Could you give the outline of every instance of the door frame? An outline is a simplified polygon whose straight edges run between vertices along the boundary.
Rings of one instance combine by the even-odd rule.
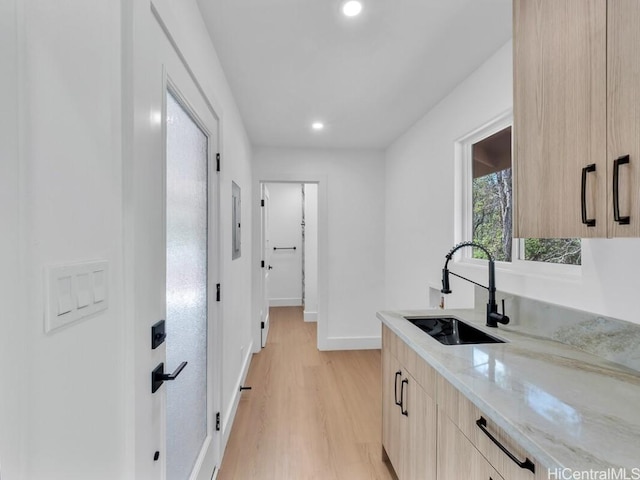
[[[217,471],[221,462],[221,432],[216,430],[216,413],[221,411],[222,397],[222,314],[221,301],[216,301],[215,294],[217,284],[222,276],[222,243],[220,215],[221,189],[220,175],[216,168],[216,154],[220,152],[220,143],[221,119],[186,60],[164,20],[152,2],[152,12],[155,20],[174,51],[209,113],[215,121],[215,129],[210,129],[200,117],[197,110],[180,88],[179,83],[163,63],[163,111],[162,118],[166,120],[166,93],[170,92],[190,115],[192,119],[207,136],[207,205],[208,209],[207,240],[207,363],[207,436],[194,468],[199,472],[198,476],[192,476],[190,480],[209,480],[213,472]],[[166,189],[166,124],[163,120],[163,152],[164,184]],[[166,440],[166,422],[163,417],[163,436]],[[163,218],[166,225],[166,211]],[[163,415],[167,416],[165,406]],[[166,473],[166,462],[163,467]],[[168,366],[169,370],[175,366]],[[166,190],[164,194],[166,201]]]
[[[266,183],[260,183],[260,206],[260,239],[261,261],[260,290],[260,342],[261,348],[265,348],[270,326],[270,315],[268,301],[268,282],[271,267],[270,262],[270,252],[266,243],[268,236],[266,234],[269,230],[270,220],[269,216],[270,202],[270,195]],[[264,321],[264,327],[261,325]]]
[[[327,175],[319,174],[309,174],[301,175],[274,172],[267,174],[262,174],[254,178],[252,200],[255,207],[260,205],[262,184],[275,183],[318,184],[318,289],[317,344],[318,351],[329,350],[328,331],[327,321],[328,317],[328,215],[328,182]],[[258,207],[253,209],[253,239],[254,276],[254,316],[257,320],[252,323],[252,330],[254,353],[258,353],[260,349],[261,333],[260,316],[261,300],[261,278],[263,274],[261,266],[262,255],[261,230],[261,209]]]
[[[139,290],[139,280],[144,273],[136,254],[139,249],[139,236],[146,237],[141,199],[136,181],[141,173],[141,164],[156,161],[165,162],[166,145],[157,145],[158,129],[162,129],[160,136],[162,143],[166,138],[162,120],[166,112],[166,97],[162,99],[161,112],[155,110],[154,96],[162,85],[163,98],[169,85],[173,84],[172,91],[192,113],[197,112],[183,96],[183,91],[172,75],[163,68],[162,80],[156,75],[157,53],[161,46],[156,44],[154,28],[160,28],[204,103],[216,122],[215,129],[205,129],[209,134],[209,171],[208,298],[208,398],[208,437],[205,442],[215,442],[212,449],[217,471],[221,463],[223,444],[222,431],[215,430],[216,414],[222,407],[222,313],[222,303],[215,300],[215,285],[223,277],[221,207],[221,177],[215,167],[215,154],[223,152],[221,107],[205,91],[179,46],[176,36],[184,38],[173,18],[171,3],[165,0],[150,0],[123,5],[123,21],[129,25],[123,31],[123,43],[131,48],[125,50],[123,69],[123,189],[124,221],[123,232],[125,303],[124,312],[127,324],[125,339],[127,352],[126,385],[126,440],[123,448],[129,478],[152,479],[165,478],[166,429],[165,416],[165,399],[152,396],[150,388],[150,372],[165,356],[150,348],[150,326],[159,319],[141,318],[138,296],[150,293]],[[202,471],[198,480],[210,480],[212,473]],[[161,421],[162,432],[158,432],[154,422]],[[159,453],[159,461],[155,460],[154,451]]]

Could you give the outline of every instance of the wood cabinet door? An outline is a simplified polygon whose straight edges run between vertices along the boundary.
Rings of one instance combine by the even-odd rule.
[[[397,385],[398,398],[399,398],[400,386],[403,372],[397,359],[389,352],[388,348],[382,348],[382,445],[397,475],[401,478],[402,451],[401,412],[400,407],[396,405],[395,401],[396,395],[395,390]],[[396,381],[396,373],[400,373]]]
[[[640,3],[636,0],[610,0],[608,4],[607,21],[607,58],[608,106],[607,110],[608,144],[607,154],[611,194],[608,196],[610,235],[616,237],[631,236],[640,237],[640,67]],[[614,161],[628,155],[628,163],[619,164],[618,181],[618,212],[620,217],[629,217],[627,224],[615,220],[614,215]]]
[[[501,476],[494,470],[486,459],[478,452],[470,441],[444,413],[440,413],[438,424],[438,443],[437,476],[438,480],[464,479],[469,480],[504,480]]]
[[[436,464],[437,418],[437,410],[435,400],[424,391],[412,376],[408,376],[408,383],[405,387],[406,398],[405,409],[407,415],[402,419],[406,425],[403,429],[406,433],[403,449],[403,480],[436,480],[437,471]]]
[[[514,237],[522,238],[607,237],[606,104],[607,0],[514,0]],[[586,217],[597,220],[595,226],[589,227],[582,223],[582,170],[593,163],[597,170],[586,174]]]

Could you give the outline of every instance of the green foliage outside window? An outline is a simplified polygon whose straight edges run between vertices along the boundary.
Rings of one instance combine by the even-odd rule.
[[[512,255],[512,208],[511,204],[512,192],[511,169],[509,168],[473,179],[473,241],[482,244],[489,250],[496,261],[511,261]],[[473,249],[473,258],[486,258],[485,253],[478,249]]]
[[[573,237],[568,239],[525,239],[525,246],[524,259],[526,260],[575,265],[581,265],[581,240]]]
[[[472,185],[473,193],[473,226],[473,241],[482,244],[489,250],[496,261],[510,262],[512,258],[512,180],[511,169],[509,168],[472,179]],[[571,238],[569,239],[525,239],[524,244],[524,260],[574,265],[581,265],[581,239]],[[486,259],[485,253],[477,249],[473,249],[473,258]]]

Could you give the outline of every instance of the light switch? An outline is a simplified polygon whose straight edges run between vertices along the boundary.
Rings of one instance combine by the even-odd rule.
[[[93,272],[93,285],[94,303],[98,303],[104,301],[106,298],[106,287],[105,270],[98,270]]]
[[[45,332],[50,332],[59,328],[86,318],[95,316],[108,308],[108,261],[97,261],[47,267],[45,293],[47,299],[44,319]]]
[[[88,307],[92,301],[92,294],[90,277],[88,273],[81,273],[76,276],[77,294],[77,308],[80,309]]]
[[[65,276],[57,279],[57,293],[58,307],[57,314],[58,316],[66,314],[73,310],[72,289],[72,276]]]

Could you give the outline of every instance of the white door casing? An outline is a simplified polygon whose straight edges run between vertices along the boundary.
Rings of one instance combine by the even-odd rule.
[[[326,314],[329,302],[328,293],[328,245],[328,179],[326,174],[298,174],[279,170],[264,172],[256,167],[253,193],[255,203],[259,205],[262,184],[288,182],[317,185],[317,299],[317,346],[320,351],[331,349],[332,339],[328,339],[328,328]],[[256,209],[253,216],[254,252],[261,259],[264,254],[260,240],[261,232],[260,224],[261,220],[260,215]],[[254,283],[256,290],[259,289],[264,273],[260,267],[260,262],[255,262],[255,279],[259,280]],[[255,325],[258,326],[253,331],[256,346],[260,340],[259,325]],[[260,302],[256,301],[256,315],[261,311],[262,307],[257,304],[262,302],[263,298],[255,296]]]
[[[261,346],[265,347],[269,330],[269,291],[268,287],[271,268],[271,250],[269,228],[269,215],[270,201],[268,188],[266,184],[261,184],[261,197],[262,201],[261,206],[261,239],[262,257],[264,260],[264,266],[262,274],[261,290],[262,292],[261,318]]]

